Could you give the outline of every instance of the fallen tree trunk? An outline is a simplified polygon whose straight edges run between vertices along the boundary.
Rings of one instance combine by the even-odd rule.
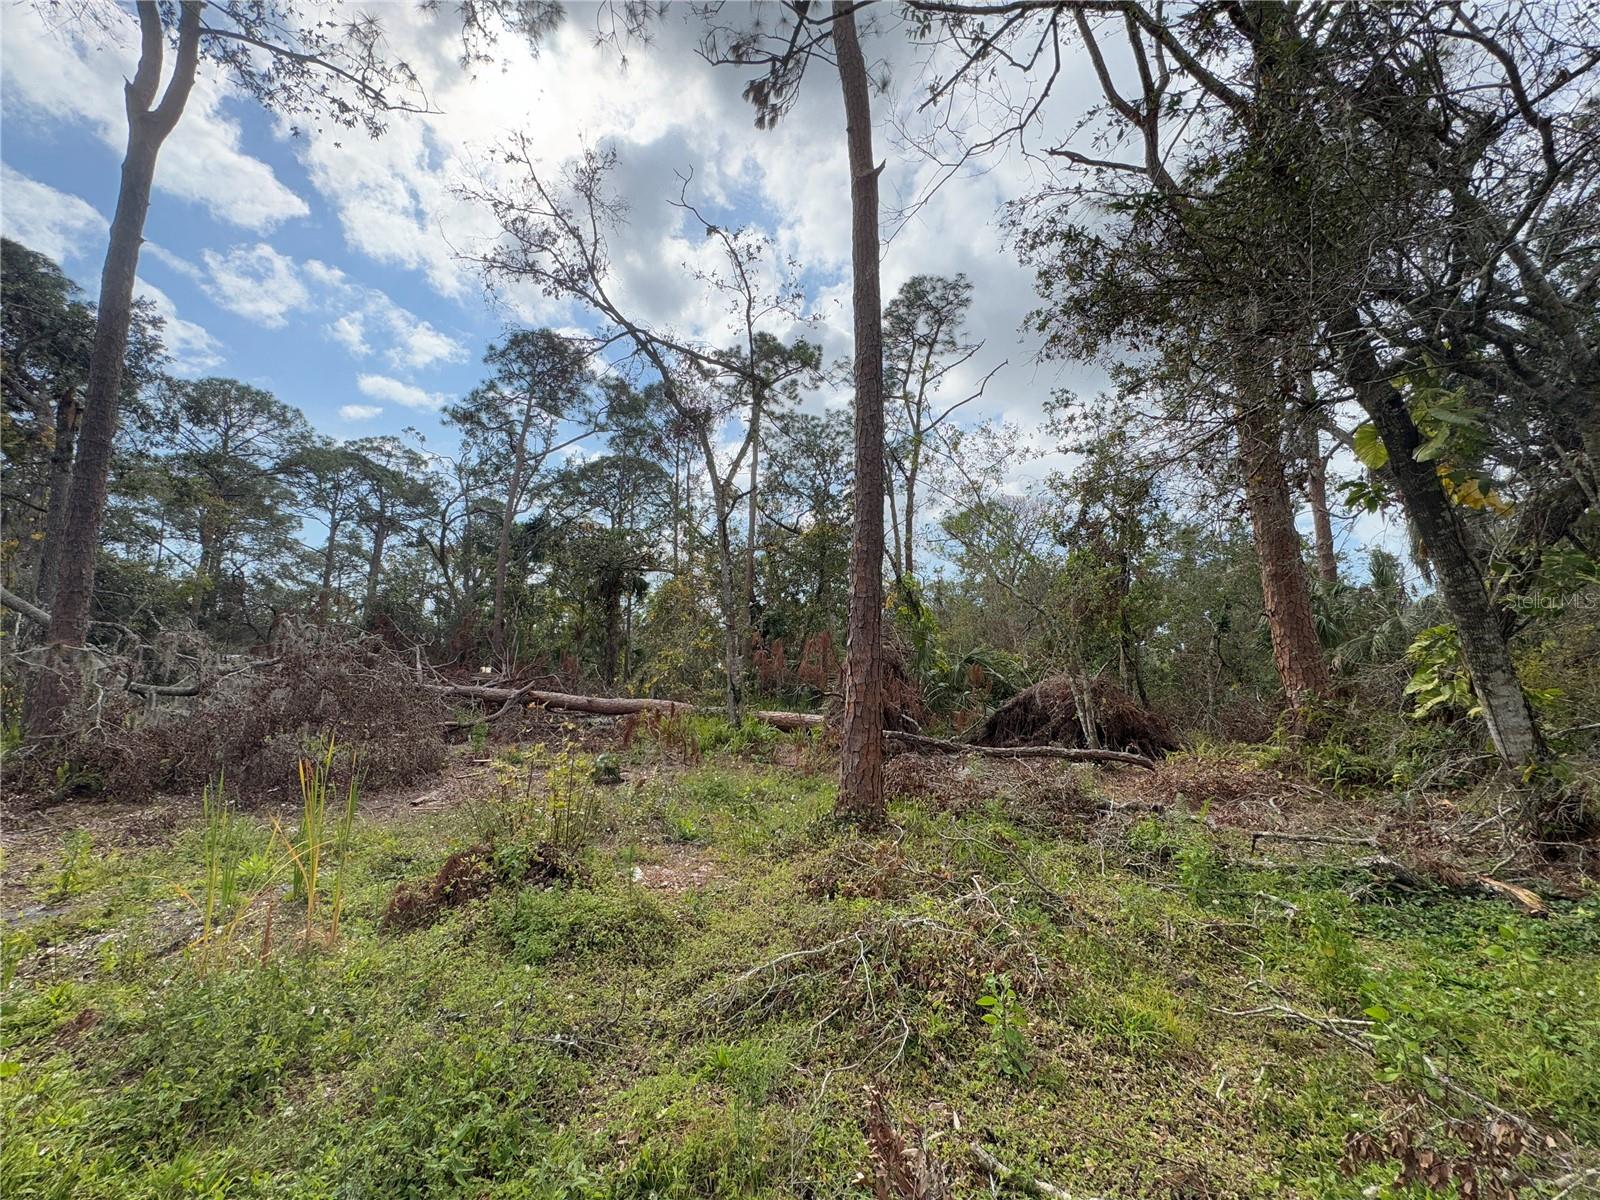
[[[493,717],[502,715],[517,702],[560,710],[600,715],[621,716],[652,712],[679,716],[699,713],[718,714],[723,712],[722,707],[705,707],[682,701],[654,698],[592,696],[546,691],[531,687],[517,688],[488,685],[442,685],[435,689],[445,694],[502,702],[502,708]],[[773,710],[749,712],[749,716],[780,729],[788,731],[823,727],[825,720],[822,715]]]
[[[441,693],[503,703],[497,718],[518,702],[564,711],[619,716],[650,712],[678,715],[721,712],[720,708],[701,707],[687,702],[653,698],[601,697],[504,686],[459,684],[437,686]],[[1004,747],[979,746],[895,730],[887,730],[882,734],[886,740],[916,749],[945,754],[972,754],[1005,759],[1036,758],[1135,766],[1155,771],[1154,761],[1142,755],[1115,751],[1046,746]],[[751,711],[749,716],[783,730],[819,729],[826,723],[823,715],[780,711]]]
[[[1059,760],[1135,766],[1152,771],[1156,770],[1155,762],[1144,755],[1117,751],[1053,746],[1032,746],[1000,747],[976,745],[898,731],[885,731],[884,738],[899,744],[936,753],[959,754],[973,754],[1004,759],[1045,758]]]

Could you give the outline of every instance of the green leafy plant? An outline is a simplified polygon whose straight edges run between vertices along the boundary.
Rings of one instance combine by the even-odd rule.
[[[702,832],[691,818],[683,814],[670,814],[665,818],[666,834],[671,841],[681,844],[692,844],[703,840]]]
[[[1474,717],[1482,711],[1473,694],[1470,679],[1462,657],[1459,637],[1453,625],[1439,625],[1423,630],[1408,647],[1406,657],[1413,670],[1403,692],[1414,698],[1412,716],[1417,719],[1436,712],[1452,712]]]
[[[545,760],[546,802],[542,840],[549,845],[572,854],[588,844],[599,828],[599,791],[595,783],[596,764],[594,757],[575,752],[570,745]]]
[[[234,834],[235,817],[226,795],[224,777],[220,772],[214,784],[208,783],[202,791],[204,874],[200,942],[204,959],[209,957],[219,933],[219,924],[231,932],[237,925],[228,919],[237,907],[239,898],[238,859]]]
[[[88,832],[80,829],[72,829],[63,835],[63,853],[49,897],[51,901],[65,900],[84,890],[92,874],[94,860],[92,839]]]
[[[496,790],[478,824],[485,840],[510,843],[520,842],[557,849],[571,856],[593,841],[602,824],[601,786],[596,780],[606,778],[608,768],[621,772],[613,756],[606,761],[579,752],[569,742],[553,753],[542,743],[516,753],[502,755],[495,760]]]
[[[1410,1000],[1391,1000],[1387,1004],[1374,1001],[1364,1008],[1363,1013],[1372,1023],[1366,1033],[1379,1063],[1376,1077],[1382,1082],[1404,1084],[1437,1101],[1443,1098],[1444,1090],[1429,1053],[1430,1048],[1438,1039],[1438,1031],[1430,1012]]]
[[[1031,1046],[1026,1035],[1027,1017],[1007,975],[990,973],[985,980],[985,993],[977,998],[976,1003],[982,1011],[981,1020],[990,1030],[990,1053],[1002,1074],[1019,1081],[1031,1074]]]

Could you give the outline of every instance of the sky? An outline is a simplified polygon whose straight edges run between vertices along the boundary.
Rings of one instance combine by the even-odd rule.
[[[137,288],[163,314],[175,374],[239,377],[301,408],[316,429],[337,439],[414,429],[435,449],[451,445],[438,411],[483,379],[482,351],[510,325],[590,326],[587,314],[531,293],[491,296],[464,256],[495,234],[492,219],[457,190],[462,181],[498,178],[497,148],[519,133],[552,169],[587,146],[614,149],[628,218],[610,247],[623,306],[666,328],[717,339],[726,316],[689,272],[715,251],[669,203],[684,187],[713,221],[759,228],[800,272],[806,320],[773,331],[820,339],[829,360],[849,353],[849,186],[837,76],[824,66],[807,74],[797,105],[774,129],[758,130],[741,93],[748,71],[705,62],[689,9],[676,5],[646,44],[619,50],[595,44],[596,5],[568,4],[568,20],[535,52],[511,36],[499,40],[495,62],[464,69],[451,14],[387,1],[362,7],[382,21],[390,52],[413,67],[436,113],[392,115],[381,138],[271,113],[238,91],[215,64],[204,63],[186,112],[160,154]],[[1013,150],[943,181],[916,109],[930,52],[890,24],[866,37],[866,55],[889,89],[877,98],[876,154],[884,160],[884,300],[913,274],[968,274],[976,292],[967,335],[985,346],[948,384],[954,397],[994,371],[983,398],[964,410],[967,421],[1001,417],[1033,432],[1055,388],[1092,395],[1106,380],[1098,365],[1040,361],[1037,342],[1020,331],[1035,300],[1031,275],[1008,249],[999,222],[1001,206],[1035,186],[1037,161]],[[0,222],[5,234],[53,257],[94,296],[126,133],[121,89],[136,60],[136,24],[129,9],[88,2],[92,20],[46,14],[30,3],[0,0]],[[1051,99],[1061,138],[1097,96],[1089,70],[1069,60]],[[1031,476],[1065,464],[1040,434]],[[813,398],[814,405],[846,402],[838,392]]]

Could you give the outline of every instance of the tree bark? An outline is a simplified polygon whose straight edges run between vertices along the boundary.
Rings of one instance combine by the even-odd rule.
[[[717,499],[716,529],[718,558],[720,605],[723,615],[725,674],[725,711],[729,721],[739,723],[742,700],[742,679],[741,630],[743,623],[734,583],[734,557],[731,524],[733,517],[730,506],[721,499]],[[713,455],[708,445],[707,451],[708,469],[714,474],[716,469]],[[725,494],[720,482],[712,484],[719,494]]]
[[[81,680],[82,654],[89,627],[96,561],[104,518],[139,254],[158,153],[183,112],[196,76],[202,3],[187,0],[182,4],[174,72],[158,106],[155,102],[162,66],[164,33],[159,7],[151,0],[141,0],[137,7],[141,33],[141,55],[134,78],[124,86],[128,136],[117,203],[103,267],[94,341],[84,400],[84,411],[59,547],[52,616],[45,659],[29,690],[27,724],[31,735],[40,736],[56,732]]]
[[[363,605],[363,620],[370,628],[376,606],[379,584],[381,578],[383,555],[388,531],[382,518],[373,528],[372,541]]]
[[[744,601],[748,624],[751,630],[755,629],[756,616],[755,611],[756,550],[758,520],[758,481],[761,446],[760,433],[762,412],[764,401],[760,388],[756,385],[752,400],[747,527],[745,554]]]
[[[435,689],[444,694],[509,703],[514,702],[588,714],[617,716],[651,712],[679,715],[712,712],[717,710],[669,699],[593,696],[537,690],[531,687],[517,688],[493,685],[437,685]],[[822,715],[782,711],[752,711],[750,717],[784,730],[806,730],[824,727],[826,719]]]
[[[513,703],[596,715],[621,716],[652,712],[670,715],[685,715],[709,711],[691,703],[667,699],[593,696],[493,685],[437,685],[437,692],[466,698]],[[930,753],[967,754],[1006,759],[1036,758],[1135,766],[1154,771],[1157,764],[1145,755],[1109,750],[1051,746],[999,747],[981,746],[899,731],[883,730],[881,739]],[[748,714],[755,719],[786,731],[812,730],[824,727],[827,719],[823,715],[775,710],[757,710]]]
[[[1508,642],[1478,566],[1471,553],[1432,464],[1417,461],[1414,454],[1423,441],[1400,392],[1383,369],[1357,313],[1345,313],[1333,329],[1349,381],[1387,451],[1388,464],[1407,511],[1427,547],[1441,595],[1455,623],[1464,658],[1496,752],[1508,765],[1525,766],[1544,760],[1548,750],[1519,680]]]
[[[1296,709],[1327,694],[1331,685],[1327,665],[1316,631],[1282,450],[1282,424],[1275,404],[1261,402],[1239,408],[1237,425],[1245,493],[1259,562],[1262,592],[1276,668],[1289,702]]]
[[[1313,540],[1319,578],[1328,583],[1336,583],[1338,579],[1338,568],[1333,539],[1330,508],[1327,489],[1327,461],[1321,452],[1320,435],[1314,426],[1309,426],[1306,435],[1306,490],[1313,523]]]
[[[317,602],[318,623],[326,623],[332,603],[332,591],[337,552],[337,535],[341,521],[330,515],[327,541],[324,548],[322,569]]]
[[[54,416],[55,439],[50,458],[43,543],[36,574],[35,596],[41,605],[50,606],[55,594],[60,547],[66,525],[68,497],[70,493],[77,438],[82,412],[75,389],[69,389],[57,401]]]
[[[884,739],[910,748],[934,753],[967,754],[1006,759],[1028,759],[1035,758],[1134,766],[1153,771],[1157,769],[1156,763],[1146,755],[1095,748],[1080,748],[1053,746],[994,747],[977,745],[893,730],[884,731]]]
[[[841,762],[836,814],[870,829],[881,826],[888,816],[883,788],[882,671],[884,431],[878,173],[873,157],[869,79],[858,39],[852,5],[846,0],[834,0],[833,35],[846,119],[851,195],[855,409],[855,518],[851,552],[851,586],[840,749]]]
[[[529,397],[513,456],[513,468],[497,541],[491,633],[491,644],[496,656],[503,656],[505,645],[505,615],[511,532],[514,524],[526,467],[526,454],[533,400]]]
[[[903,544],[904,572],[907,578],[916,579],[915,547],[916,490],[919,478],[922,434],[918,432],[913,435],[912,449],[906,475],[905,503],[903,516],[905,531]]]

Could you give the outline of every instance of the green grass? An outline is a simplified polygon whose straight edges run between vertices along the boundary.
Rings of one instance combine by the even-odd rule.
[[[261,916],[241,923],[237,953],[223,969],[184,949],[207,870],[207,841],[195,830],[164,850],[100,858],[62,890],[58,872],[34,880],[39,897],[69,891],[65,910],[7,932],[0,1193],[8,1197],[867,1197],[863,1084],[877,1079],[898,1120],[923,1126],[963,1196],[990,1194],[973,1146],[1075,1195],[1358,1197],[1427,1195],[1393,1185],[1394,1164],[1338,1169],[1347,1135],[1407,1123],[1448,1151],[1461,1131],[1450,1118],[1482,1119],[1464,1088],[1572,1138],[1561,1151],[1593,1165],[1600,1128],[1600,908],[1561,902],[1549,921],[1527,921],[1496,902],[1351,893],[1362,880],[1335,865],[1293,872],[1247,869],[1197,823],[1179,817],[1056,834],[1010,820],[1002,802],[960,818],[903,804],[882,838],[835,829],[829,782],[721,755],[684,774],[605,790],[602,837],[582,852],[569,879],[504,884],[411,933],[383,933],[379,919],[398,881],[426,879],[448,854],[482,838],[483,812],[358,823],[340,874],[343,910],[338,942],[302,944],[294,900],[284,895],[281,936],[260,955]],[[633,882],[635,865],[711,864],[702,888],[655,891]],[[1554,1195],[1553,1168],[1530,1154],[1523,1196]],[[239,816],[230,835],[243,853],[268,843],[269,829]],[[1280,1010],[1340,1020],[1353,1044]]]

